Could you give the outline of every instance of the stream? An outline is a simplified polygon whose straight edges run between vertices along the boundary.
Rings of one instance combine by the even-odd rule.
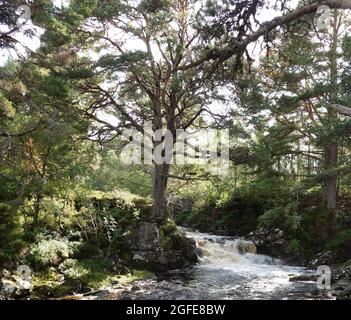
[[[195,299],[212,300],[219,300],[278,299],[290,300],[305,299],[331,299],[318,290],[314,281],[290,282],[289,277],[316,273],[301,267],[285,265],[282,261],[268,256],[252,253],[242,253],[239,246],[243,241],[239,238],[220,236],[188,231],[186,230],[187,236],[196,240],[201,246],[202,256],[198,265],[190,268],[172,271],[158,275],[150,279],[137,282],[130,291],[117,295],[112,292],[97,299],[146,299],[191,300]]]

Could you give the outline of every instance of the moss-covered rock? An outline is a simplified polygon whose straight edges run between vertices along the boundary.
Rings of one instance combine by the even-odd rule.
[[[133,254],[132,263],[137,266],[158,271],[164,270],[175,269],[196,263],[198,260],[196,252],[196,246],[194,240],[186,237],[184,233],[180,231],[172,220],[168,220],[158,229],[157,224],[143,222],[136,228],[133,242],[131,246]]]

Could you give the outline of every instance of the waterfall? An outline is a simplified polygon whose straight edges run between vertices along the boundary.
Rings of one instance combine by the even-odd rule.
[[[188,237],[195,239],[199,257],[201,264],[209,265],[213,265],[217,267],[222,266],[226,267],[230,266],[234,267],[238,265],[260,264],[271,265],[278,265],[283,263],[279,260],[265,255],[257,254],[257,250],[255,245],[253,242],[244,240],[239,238],[232,238],[199,233],[188,231],[186,231]]]
[[[293,282],[289,281],[290,276],[304,275],[310,272],[304,268],[286,265],[283,261],[264,255],[258,254],[254,243],[237,237],[225,237],[196,232],[181,228],[188,236],[196,241],[199,258],[199,263],[193,267],[170,271],[162,274],[158,274],[152,279],[138,282],[134,289],[125,293],[125,297],[133,299],[180,299],[184,300],[203,299],[217,300],[228,299],[235,300],[258,299],[326,299],[324,295],[319,295],[315,282],[310,281],[302,282]],[[113,293],[108,299],[114,299]]]

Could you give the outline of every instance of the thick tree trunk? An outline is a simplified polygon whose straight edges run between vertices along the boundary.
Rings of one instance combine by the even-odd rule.
[[[338,94],[338,81],[337,83],[338,76],[337,53],[339,26],[338,25],[339,15],[336,9],[333,12],[333,21],[331,39],[331,43],[329,55],[330,69],[330,80],[331,90],[329,94],[331,104],[337,100]],[[332,236],[336,218],[337,196],[337,176],[330,174],[326,182],[325,191],[326,205],[328,212],[328,226],[327,228],[329,237]],[[325,154],[325,165],[327,172],[330,172],[337,167],[338,159],[338,146],[337,142],[331,141],[326,145]],[[328,119],[337,119],[337,114],[335,110],[329,106],[328,109]]]
[[[152,218],[153,222],[157,222],[157,225],[161,225],[165,221],[167,208],[166,192],[168,176],[169,172],[169,164],[154,164],[153,183],[153,199]]]

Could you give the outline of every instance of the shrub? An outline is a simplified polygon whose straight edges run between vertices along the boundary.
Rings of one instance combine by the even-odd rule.
[[[95,245],[99,254],[107,257],[111,254],[112,248],[117,248],[119,244],[126,242],[126,237],[139,219],[139,210],[133,201],[138,201],[138,204],[146,205],[141,198],[126,192],[119,191],[111,192],[99,192],[95,191],[81,197],[76,201],[79,208],[80,217],[76,221],[85,238],[86,242]]]
[[[282,225],[284,218],[284,212],[285,208],[283,207],[277,207],[265,211],[263,215],[261,215],[258,219],[258,223],[260,227],[264,227],[269,228]]]
[[[60,199],[53,197],[46,197],[41,201],[40,220],[40,225],[46,229],[52,231],[67,230],[73,228],[76,218],[79,214],[74,205],[74,201],[70,199]]]
[[[295,209],[296,209],[294,204],[288,203],[285,207],[281,206],[270,209],[265,211],[263,215],[258,218],[259,226],[263,227],[270,228],[278,227],[284,229],[287,233],[291,234],[295,234],[298,229],[300,228],[302,219],[301,215],[298,214]]]
[[[288,247],[289,251],[295,254],[299,253],[301,245],[300,241],[296,239],[292,239],[289,243]]]
[[[69,242],[66,238],[52,239],[46,238],[42,236],[39,236],[36,242],[31,245],[29,256],[29,260],[32,264],[34,268],[38,269],[42,269],[46,267],[59,265],[63,260],[68,258],[74,255],[79,249],[81,242]]]
[[[0,203],[0,263],[11,260],[15,260],[18,258],[19,252],[27,246],[27,243],[23,239],[23,229],[20,221],[20,217],[17,211],[8,205],[4,203]]]
[[[329,242],[327,246],[330,250],[334,250],[338,252],[342,253],[346,255],[350,255],[351,253],[351,229],[349,229],[338,232],[333,239]]]
[[[180,248],[184,235],[177,227],[174,221],[170,219],[169,219],[160,227],[161,245],[161,246],[164,250],[169,251],[176,250]]]

